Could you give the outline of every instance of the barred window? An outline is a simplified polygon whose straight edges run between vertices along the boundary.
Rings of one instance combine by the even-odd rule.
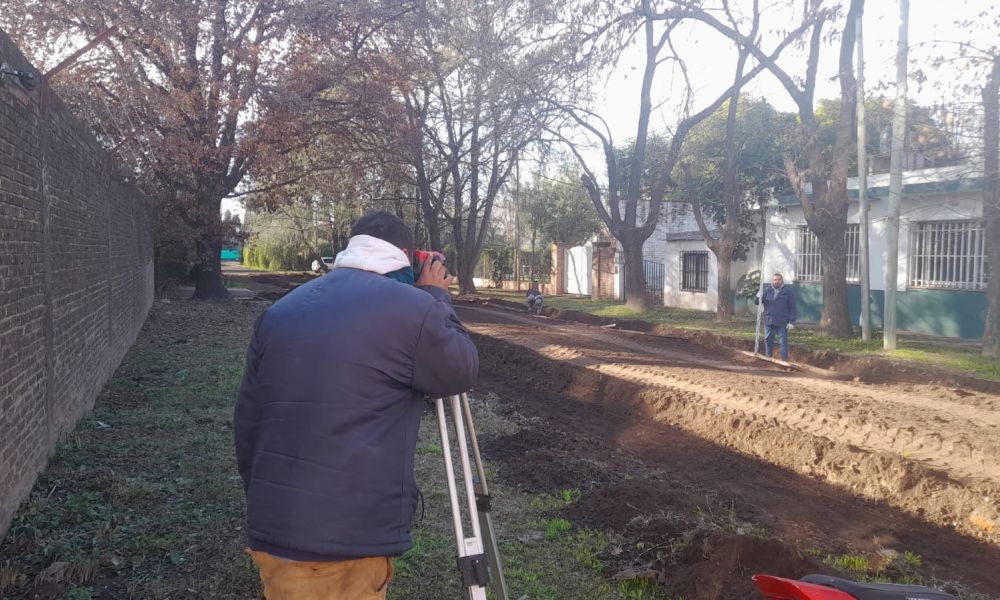
[[[909,255],[909,286],[916,288],[937,288],[961,290],[986,290],[989,277],[989,268],[986,251],[985,223],[981,221],[968,220],[961,221],[917,222],[911,228],[911,243]]]
[[[822,283],[823,279],[822,260],[820,248],[817,236],[808,227],[804,226],[799,228],[796,252],[796,280],[802,282]],[[846,281],[850,283],[856,283],[860,281],[860,224],[848,224],[845,231],[846,262],[847,272]]]
[[[703,292],[707,292],[709,275],[708,256],[708,252],[683,252],[681,256],[682,266],[682,276],[681,289],[686,291]]]
[[[849,283],[860,283],[860,224],[848,224],[845,233],[846,261],[846,281]]]

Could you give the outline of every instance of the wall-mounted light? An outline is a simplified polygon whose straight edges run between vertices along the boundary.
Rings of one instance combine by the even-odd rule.
[[[7,76],[16,77],[22,87],[29,91],[33,91],[37,87],[39,79],[38,74],[32,70],[25,70],[15,69],[4,62],[0,67],[0,80]]]

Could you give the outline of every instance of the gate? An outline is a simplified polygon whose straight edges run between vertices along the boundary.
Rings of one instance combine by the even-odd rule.
[[[656,262],[643,260],[643,268],[645,277],[647,306],[664,306],[665,267],[665,264]],[[624,300],[628,274],[622,259],[620,266],[622,277],[622,298]]]

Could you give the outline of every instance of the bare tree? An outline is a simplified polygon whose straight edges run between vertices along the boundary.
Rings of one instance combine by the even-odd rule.
[[[260,139],[253,128],[253,104],[259,97],[282,50],[279,41],[287,30],[291,4],[269,0],[211,0],[199,3],[154,2],[142,7],[126,0],[69,0],[53,3],[24,0],[14,13],[31,14],[30,26],[21,30],[34,41],[29,47],[50,48],[67,39],[93,38],[116,24],[115,34],[58,83],[70,88],[68,95],[89,107],[91,115],[103,108],[108,116],[91,118],[102,139],[128,155],[134,167],[145,176],[140,182],[167,202],[192,232],[196,275],[194,298],[229,298],[221,277],[220,255],[223,233],[220,217],[221,200],[238,187],[250,169]]]
[[[801,158],[787,153],[784,159],[787,176],[801,203],[810,228],[817,236],[822,254],[823,284],[823,304],[819,330],[829,335],[845,337],[854,334],[848,308],[847,268],[845,236],[848,204],[847,183],[854,139],[854,121],[856,97],[856,80],[853,69],[856,17],[863,9],[864,0],[850,0],[840,40],[839,67],[838,76],[841,92],[841,103],[834,144],[829,156],[819,135],[820,125],[815,114],[815,93],[819,61],[824,38],[823,27],[837,16],[837,10],[824,4],[822,0],[807,0],[803,11],[813,17],[806,57],[805,76],[801,83],[760,48],[756,42],[723,23],[708,11],[698,10],[697,17],[720,32],[739,42],[779,80],[797,106],[800,123],[800,138],[803,150]]]
[[[584,43],[598,47],[611,45],[615,48],[610,55],[595,51],[588,57],[600,66],[615,62],[623,49],[640,34],[645,52],[636,136],[625,149],[618,147],[606,122],[598,114],[579,106],[555,103],[567,117],[567,124],[556,133],[568,145],[579,161],[584,172],[582,180],[600,217],[610,232],[622,245],[627,275],[625,295],[628,307],[641,310],[647,308],[645,279],[643,265],[643,245],[656,229],[664,196],[673,183],[671,174],[678,161],[682,145],[691,129],[719,109],[729,98],[764,69],[764,61],[736,77],[734,84],[698,110],[693,109],[696,84],[691,80],[684,57],[677,52],[673,37],[680,27],[694,22],[697,14],[709,15],[696,3],[675,1],[665,10],[655,11],[650,0],[641,0],[621,14],[601,15],[603,22],[591,23],[592,30],[581,33]],[[650,120],[654,110],[652,91],[657,69],[665,63],[674,63],[685,83],[680,115],[663,153],[650,152]],[[588,163],[579,144],[574,142],[567,127],[579,127],[602,146],[608,185],[600,186],[595,170]],[[771,63],[811,25],[808,17],[800,26],[786,35],[766,57]],[[758,23],[760,18],[759,2],[754,1],[750,22]],[[645,216],[641,219],[639,206],[643,203],[649,204]],[[747,37],[738,34],[734,38],[741,45]]]
[[[744,201],[743,192],[739,183],[740,169],[736,136],[738,108],[742,88],[740,84],[750,52],[748,48],[742,47],[739,52],[734,85],[728,103],[724,143],[723,188],[723,217],[717,238],[712,235],[706,224],[701,203],[692,195],[692,205],[697,224],[705,242],[717,259],[717,321],[730,321],[735,312],[734,294],[732,288],[732,265],[739,245]],[[759,0],[755,0],[752,25],[748,39],[756,39],[760,25]],[[726,5],[727,11],[734,29],[739,27]],[[685,179],[692,179],[686,168]]]
[[[415,187],[432,243],[443,244],[446,234],[454,248],[454,264],[462,293],[475,292],[473,273],[490,230],[493,207],[524,150],[539,139],[538,101],[529,90],[548,89],[560,80],[559,74],[552,70],[544,48],[533,43],[537,25],[532,6],[519,0],[505,0],[497,3],[447,1],[429,3],[414,29],[415,48],[423,58],[422,69],[415,72],[404,98],[412,130],[407,160],[413,169]]]

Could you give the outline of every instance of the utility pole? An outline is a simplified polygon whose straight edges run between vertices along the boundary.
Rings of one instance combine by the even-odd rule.
[[[867,197],[866,124],[864,82],[863,36],[863,8],[856,17],[857,87],[857,143],[858,165],[859,215],[859,274],[861,290],[861,318],[862,338],[865,343],[871,341],[870,286],[869,217],[869,202]]]
[[[899,34],[897,56],[897,84],[891,146],[890,167],[889,214],[887,218],[887,256],[885,276],[884,334],[883,347],[887,350],[894,350],[897,346],[897,330],[896,292],[897,288],[900,217],[900,209],[902,193],[902,173],[905,154],[907,89],[908,20],[909,16],[909,0],[900,0]]]
[[[515,170],[514,218],[514,258],[515,284],[517,292],[521,290],[521,262],[520,249],[521,239],[520,216],[520,183],[519,166],[520,162],[519,156],[514,166]]]

